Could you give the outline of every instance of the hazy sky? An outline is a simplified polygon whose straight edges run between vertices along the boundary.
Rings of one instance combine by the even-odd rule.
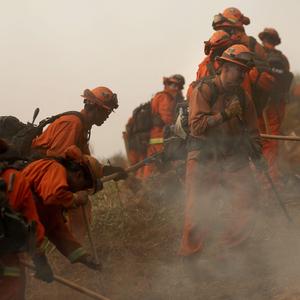
[[[162,89],[162,77],[176,73],[184,75],[188,83],[194,79],[197,66],[203,57],[203,41],[208,39],[212,33],[212,17],[228,6],[235,6],[251,19],[251,24],[246,27],[246,33],[255,36],[265,27],[275,27],[279,32],[283,43],[279,48],[288,56],[293,71],[300,70],[299,22],[300,16],[300,1],[294,0],[283,1],[275,0],[230,1],[216,0],[205,1],[195,0],[129,0],[125,1],[79,0],[0,0],[0,47],[1,51],[0,66],[1,115],[13,114],[25,122],[31,120],[34,107],[40,107],[41,111],[39,119],[68,110],[80,110],[82,106],[82,99],[80,95],[84,89],[104,85],[109,87],[118,94],[120,107],[106,122],[101,128],[93,127],[91,142],[97,156],[108,156],[124,149],[121,132],[132,111],[138,104],[149,100],[154,93]]]

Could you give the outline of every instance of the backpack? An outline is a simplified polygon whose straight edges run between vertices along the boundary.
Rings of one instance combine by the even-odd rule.
[[[268,62],[272,71],[272,75],[276,78],[276,84],[272,90],[271,95],[272,99],[280,101],[282,98],[286,96],[289,91],[294,77],[293,73],[287,70],[288,61],[287,60],[284,56],[280,50],[274,49],[268,53]]]
[[[19,213],[16,212],[10,207],[7,195],[8,190],[12,189],[14,177],[11,178],[8,187],[3,178],[0,177],[0,257],[7,254],[27,251],[31,251],[35,245],[35,240],[36,226],[35,222],[28,223],[26,219]],[[13,168],[13,166],[1,161],[0,166],[0,176],[5,170],[9,168]]]
[[[132,117],[130,121],[126,126],[127,139],[128,145],[128,150],[133,150],[140,154],[146,154],[149,141],[150,137],[150,131],[153,125],[152,118],[152,114],[151,101],[142,104],[133,110]]]
[[[19,119],[13,116],[0,116],[0,138],[5,139],[8,143],[12,145],[17,152],[20,157],[28,157],[31,152],[31,147],[33,139],[42,134],[44,127],[53,122],[62,116],[67,115],[76,115],[83,123],[82,114],[76,111],[69,111],[63,113],[52,116],[44,119],[37,125],[34,124],[34,121],[26,124],[21,122]]]

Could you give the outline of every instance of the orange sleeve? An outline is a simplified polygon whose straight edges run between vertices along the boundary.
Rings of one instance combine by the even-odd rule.
[[[217,126],[223,122],[223,118],[220,112],[216,113],[213,113],[210,105],[211,97],[211,92],[209,88],[206,84],[202,84],[201,88],[196,87],[193,92],[192,96],[189,103],[190,104],[189,115],[189,126],[191,135],[195,137],[200,137],[206,134],[206,132],[209,128]]]
[[[175,102],[172,97],[172,96],[164,92],[165,93],[160,93],[156,95],[153,99],[151,104],[152,106],[152,111],[154,114],[158,114],[163,122],[168,125],[172,123],[174,118]]]
[[[47,148],[46,156],[62,156],[64,152],[69,146],[74,145],[78,146],[80,149],[80,137],[83,130],[82,124],[79,118],[75,116],[68,115],[61,117],[49,126],[42,135],[35,139],[32,144],[33,148]],[[86,148],[84,152],[87,152]]]
[[[45,234],[44,228],[40,221],[32,194],[30,188],[29,184],[26,179],[21,173],[13,169],[9,169],[5,171],[3,176],[8,185],[11,180],[12,176],[14,176],[13,183],[13,188],[11,192],[8,192],[9,203],[12,209],[22,214],[29,221],[34,221],[37,226],[37,230],[36,235],[38,246],[43,242]]]
[[[198,70],[196,76],[196,80],[198,80],[202,78],[207,76],[208,74],[207,63],[208,63],[210,59],[208,55],[198,66]]]
[[[64,167],[57,162],[53,162],[49,167],[48,165],[47,171],[40,180],[38,184],[35,186],[35,190],[38,195],[42,198],[45,205],[57,205],[62,206],[66,208],[72,206],[73,200],[73,193],[69,190],[69,186],[67,182],[67,173]]]

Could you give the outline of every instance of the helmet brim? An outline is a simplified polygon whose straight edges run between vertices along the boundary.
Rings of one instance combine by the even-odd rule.
[[[221,62],[227,62],[235,64],[239,66],[245,70],[248,71],[252,68],[251,67],[245,64],[243,64],[243,63],[233,59],[220,57],[218,57],[215,59]]]

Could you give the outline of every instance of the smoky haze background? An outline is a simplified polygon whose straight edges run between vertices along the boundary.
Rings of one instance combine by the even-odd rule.
[[[177,73],[184,75],[188,84],[194,79],[198,63],[203,59],[203,41],[208,39],[212,33],[212,17],[228,6],[236,6],[251,19],[251,24],[245,28],[248,34],[255,36],[265,27],[275,27],[279,32],[283,42],[279,47],[288,57],[294,72],[300,69],[299,43],[297,39],[300,2],[295,0],[283,1],[227,1],[223,0],[205,1],[154,0],[150,1],[140,0],[116,1],[88,0],[15,0],[7,1],[1,0],[0,13],[0,43],[1,51],[0,62],[1,72],[0,77],[1,89],[1,115],[14,115],[25,121],[30,121],[35,107],[40,107],[41,111],[39,119],[68,110],[80,110],[82,106],[82,99],[80,95],[85,88],[91,88],[101,85],[108,86],[118,94],[120,107],[101,128],[93,128],[91,144],[97,156],[109,156],[124,149],[121,133],[133,109],[142,102],[148,101],[154,93],[162,89],[162,77]]]

